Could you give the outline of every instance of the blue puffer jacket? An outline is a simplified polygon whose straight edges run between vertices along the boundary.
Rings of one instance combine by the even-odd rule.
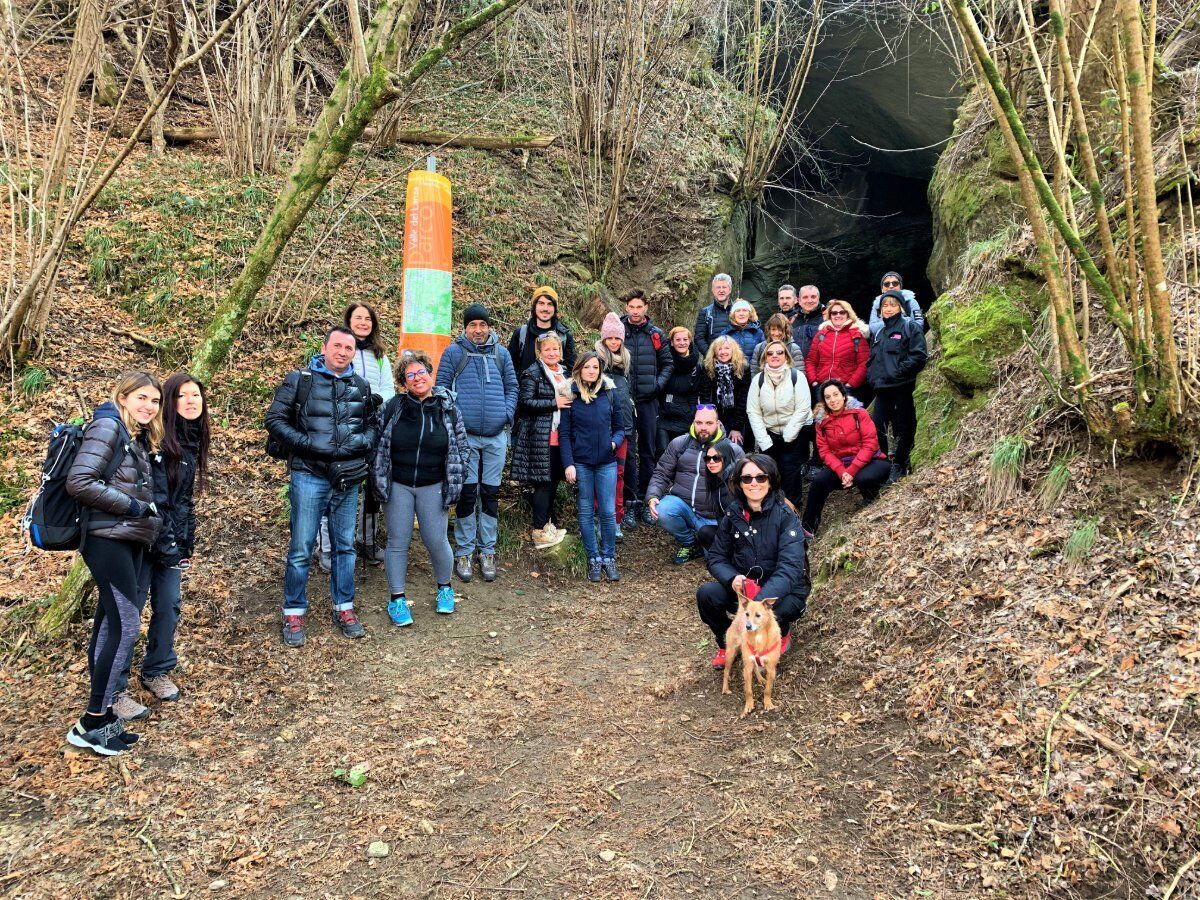
[[[724,335],[732,338],[739,346],[748,362],[752,362],[755,348],[759,343],[765,341],[765,336],[761,327],[757,323],[750,321],[743,328],[731,323],[725,331]]]
[[[493,331],[483,345],[475,345],[464,333],[444,351],[437,367],[436,385],[454,392],[467,434],[494,436],[513,423],[518,399],[518,379],[508,350],[500,345]]]
[[[580,397],[577,385],[572,385],[573,401],[571,406],[561,411],[559,431],[561,460],[564,467],[580,464],[592,467],[604,466],[616,460],[613,445],[620,446],[625,436],[621,422],[620,398],[612,380],[605,375],[602,388],[590,403],[585,403]]]

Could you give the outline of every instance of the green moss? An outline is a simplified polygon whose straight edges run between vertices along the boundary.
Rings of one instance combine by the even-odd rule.
[[[937,367],[930,367],[923,372],[918,381],[914,397],[918,418],[918,422],[912,457],[913,464],[920,468],[933,464],[942,456],[956,447],[959,441],[962,422],[967,415],[985,405],[990,395],[988,391],[979,391],[968,397],[963,396],[940,372]]]
[[[1011,286],[994,286],[963,301],[945,294],[936,302],[931,324],[936,329],[942,352],[936,367],[946,379],[964,392],[970,393],[993,385],[996,376],[995,361],[1020,346],[1033,324],[1025,307],[1029,298],[1021,293],[1020,282],[1013,282]]]

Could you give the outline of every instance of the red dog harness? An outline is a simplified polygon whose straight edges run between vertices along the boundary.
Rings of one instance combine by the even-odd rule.
[[[782,642],[778,641],[776,643],[766,650],[759,654],[749,653],[749,654],[754,661],[756,667],[760,669],[764,667],[764,660],[766,656],[771,654],[780,647],[781,643]]]

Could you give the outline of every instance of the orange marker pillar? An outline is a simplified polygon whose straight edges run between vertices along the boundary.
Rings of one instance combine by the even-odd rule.
[[[443,350],[452,342],[452,215],[451,184],[448,179],[432,171],[414,170],[408,174],[403,256],[402,305],[399,350],[426,351],[436,367]]]

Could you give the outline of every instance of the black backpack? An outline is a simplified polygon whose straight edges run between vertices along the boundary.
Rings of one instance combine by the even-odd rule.
[[[84,428],[77,424],[61,424],[55,426],[51,434],[39,486],[30,501],[22,520],[22,528],[32,545],[46,551],[66,551],[81,550],[85,541],[92,509],[78,503],[66,490],[67,478],[83,440]],[[107,484],[119,468],[129,448],[127,443],[113,457],[100,479]]]

